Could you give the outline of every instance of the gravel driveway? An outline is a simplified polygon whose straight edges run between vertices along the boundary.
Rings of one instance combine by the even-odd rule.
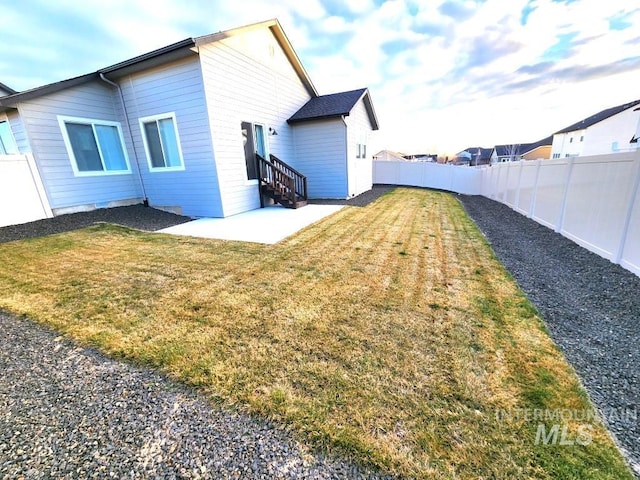
[[[498,257],[538,309],[553,337],[577,372],[595,404],[600,410],[638,476],[640,476],[640,277],[581,247],[564,237],[513,210],[507,206],[484,197],[459,195],[459,198],[467,212],[485,235]]]

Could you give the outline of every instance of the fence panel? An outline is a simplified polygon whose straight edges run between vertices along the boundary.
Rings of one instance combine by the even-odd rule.
[[[535,198],[535,194],[538,177],[541,166],[541,160],[534,161],[521,162],[521,170],[519,178],[518,195],[517,202],[514,208],[520,213],[530,217],[533,213],[533,209]]]
[[[632,195],[635,169],[634,156],[627,153],[618,153],[612,159],[611,155],[575,158],[568,187],[564,214],[560,232],[582,246],[610,260],[614,259],[619,245]]]
[[[550,160],[543,164],[539,173],[532,214],[532,218],[542,224],[550,228],[555,229],[561,216],[562,210],[562,205],[566,184],[567,177],[569,170],[569,161],[565,159],[561,160]]]
[[[640,184],[640,165],[636,172],[636,183],[633,198],[633,202],[630,207],[627,219],[628,221],[627,230],[624,237],[621,242],[619,263],[624,267],[640,276]]]
[[[33,159],[30,155],[0,155],[0,227],[32,221],[52,216],[51,210]]]
[[[374,183],[424,187],[452,191],[473,195],[478,195],[482,193],[482,173],[481,169],[462,166],[445,165],[428,162],[413,162],[385,161],[375,160],[374,165]]]
[[[505,203],[515,209],[517,205],[521,172],[522,170],[521,162],[509,162],[506,169],[508,173],[505,180]]]

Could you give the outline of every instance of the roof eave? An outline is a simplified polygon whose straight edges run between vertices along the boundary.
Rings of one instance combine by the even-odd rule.
[[[98,73],[95,72],[87,74],[35,88],[0,98],[0,105],[5,106],[13,106],[22,101],[30,100],[47,94],[52,93],[71,87],[87,83],[98,78],[99,77]]]
[[[365,105],[368,114],[372,129],[376,131],[379,130],[379,125],[377,117],[370,94],[369,90],[365,89],[363,96],[361,97]]]
[[[313,121],[317,121],[333,119],[338,119],[342,117],[349,116],[349,112],[344,112],[346,113],[341,113],[335,114],[301,118],[297,119],[293,119],[291,118],[287,120],[287,124],[293,124],[309,122]]]
[[[17,91],[4,84],[1,81],[0,83],[0,89],[4,90],[4,91],[8,92],[8,95],[13,95],[11,94],[19,93]]]
[[[97,73],[118,77],[150,68],[166,63],[198,54],[194,51],[195,41],[193,38],[188,38],[181,41],[118,63],[98,70]]]

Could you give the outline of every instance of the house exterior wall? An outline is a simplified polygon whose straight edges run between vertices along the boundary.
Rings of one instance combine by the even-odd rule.
[[[343,199],[349,196],[346,153],[347,149],[347,126],[341,119],[329,119],[300,123],[295,125],[294,130],[296,151],[295,160],[291,165],[307,177],[308,193],[310,198],[336,198]]]
[[[551,154],[551,145],[544,145],[546,146],[541,146],[534,149],[524,154],[521,158],[526,160],[549,159]]]
[[[206,107],[202,74],[198,57],[194,56],[118,79],[125,101],[137,161],[144,183],[145,193],[151,206],[190,216],[222,217],[223,213],[209,125],[208,111]],[[174,114],[185,169],[177,171],[150,171],[139,119],[167,113]]]
[[[266,135],[267,151],[295,167],[296,162],[292,127],[285,121],[311,98],[309,94],[269,29],[258,29],[198,47],[204,82],[204,87],[218,174],[224,217],[260,207],[257,181],[247,178],[241,123],[246,122],[263,125]],[[269,128],[274,128],[278,135],[269,135]]]
[[[92,82],[19,103],[18,109],[26,135],[21,142],[24,149],[30,144],[52,209],[56,214],[123,203],[134,203],[142,201],[142,193],[135,172],[135,162],[131,145],[125,133],[125,145],[132,171],[128,173],[113,175],[78,176],[74,174],[58,119],[58,115],[119,122],[123,121],[124,116],[115,92],[101,82]]]
[[[638,143],[628,143],[636,133],[640,122],[640,111],[634,111],[635,106],[591,126],[587,129],[585,137],[585,144],[581,155],[594,155],[632,151],[636,150]]]
[[[349,116],[345,117],[348,128],[347,162],[348,192],[349,197],[354,196],[372,189],[373,171],[372,157],[373,153],[371,147],[373,132],[369,118],[362,98],[356,104],[351,111]],[[358,144],[366,145],[366,154],[365,158],[358,158]]]
[[[552,159],[562,158],[582,155],[587,135],[587,130],[585,129],[564,133],[556,134],[553,137],[551,156]]]
[[[633,136],[638,133],[640,125],[640,111],[635,111],[633,107],[597,123],[585,129],[554,135],[552,149],[551,158],[563,158],[569,156],[586,156],[633,151],[637,148],[638,143],[629,143]]]

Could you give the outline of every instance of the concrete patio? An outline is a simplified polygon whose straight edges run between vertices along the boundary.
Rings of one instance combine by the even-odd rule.
[[[314,204],[298,209],[290,209],[279,206],[271,206],[224,218],[203,218],[159,230],[156,232],[178,235],[269,244],[275,244],[294,234],[304,228],[340,210],[344,205],[318,205]]]

